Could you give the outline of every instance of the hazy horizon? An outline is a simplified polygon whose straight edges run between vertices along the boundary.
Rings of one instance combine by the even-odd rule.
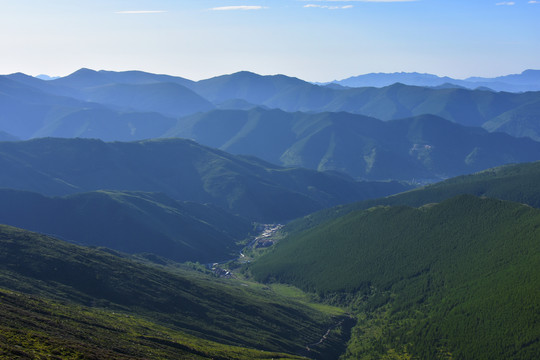
[[[325,82],[370,73],[417,72],[462,79],[472,76],[489,77],[520,73],[525,69],[540,69],[540,1],[530,0],[511,1],[485,0],[471,2],[462,0],[450,2],[439,0],[255,0],[146,1],[97,1],[81,4],[62,0],[51,3],[24,0],[16,2],[1,1],[0,25],[3,56],[0,73],[5,74],[21,72],[31,75],[65,76],[83,67],[116,71],[136,70],[174,75],[194,80],[198,80],[245,70],[264,75],[282,74],[316,82]]]
[[[415,73],[421,75],[434,75],[442,78],[449,77],[455,80],[466,80],[470,78],[478,76],[473,74],[469,76],[461,78],[454,78],[450,76],[442,74],[435,74],[416,71],[407,72],[399,71],[393,72],[377,72],[358,74],[353,74],[344,78],[327,81],[329,83],[333,81],[339,81],[358,76],[376,74],[390,74],[388,75],[404,73],[405,74],[410,74]],[[176,74],[170,74],[159,72],[154,73],[160,75],[167,75],[181,77],[190,80],[196,81],[209,79],[215,77],[230,75],[240,72],[248,72],[255,73],[262,76],[284,75],[290,77],[295,77],[305,81],[310,81],[293,75],[283,74],[278,73],[272,74],[261,74],[248,70],[240,70],[232,73],[217,74],[206,78],[195,79]],[[63,75],[54,75],[43,73],[32,74],[26,73],[24,74],[36,77],[50,77],[51,79],[69,76],[70,75],[80,70],[85,69],[96,71],[110,71],[114,72],[135,71],[140,71],[149,73],[153,73],[138,69],[117,70],[105,69],[101,69],[79,68],[73,72]],[[512,75],[516,75],[528,70],[540,70],[540,69],[522,69],[524,70],[514,73],[500,74],[490,77],[485,78],[495,78],[501,76]],[[325,83],[327,82],[312,80],[313,83]],[[14,74],[12,73],[7,73],[5,74],[0,74],[0,76]],[[20,71],[19,71],[15,73],[25,73]]]

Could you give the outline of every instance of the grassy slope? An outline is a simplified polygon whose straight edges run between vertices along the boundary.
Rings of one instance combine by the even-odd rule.
[[[146,359],[150,358],[171,359],[298,359],[301,357],[280,353],[275,353],[225,345],[205,340],[158,324],[136,315],[121,313],[71,304],[0,289],[0,357],[12,359],[34,359],[38,358],[59,359]]]
[[[237,281],[222,282],[205,276],[179,270],[173,273],[168,270],[142,264],[117,255],[113,253],[84,248],[47,237],[10,227],[0,225],[0,288],[78,305],[124,313],[161,325],[172,331],[188,333],[192,336],[223,344],[290,353],[302,353],[305,344],[311,343],[318,339],[333,321],[329,316],[307,305],[278,296],[271,292]]]
[[[380,207],[352,213],[304,232],[278,244],[275,250],[252,264],[251,270],[258,280],[290,283],[305,289],[343,298],[350,294],[364,294],[356,300],[357,311],[366,314],[368,320],[361,321],[349,350],[349,358],[378,358],[396,353],[424,358],[443,358],[447,355],[457,359],[531,359],[540,349],[540,292],[538,287],[540,259],[540,211],[527,206],[509,202],[463,195],[441,203],[416,209],[405,207]],[[380,317],[378,334],[367,340],[369,331],[376,331],[376,322],[366,325],[375,315]]]

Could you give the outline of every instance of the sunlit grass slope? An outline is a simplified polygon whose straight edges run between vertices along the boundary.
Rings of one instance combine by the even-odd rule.
[[[103,308],[110,316],[110,311],[136,317],[138,326],[144,321],[158,324],[172,332],[188,333],[192,336],[223,344],[296,354],[303,352],[306,344],[316,342],[333,322],[329,315],[299,302],[279,296],[270,291],[234,280],[224,281],[190,272],[149,266],[111,252],[85,248],[34,233],[0,225],[0,288],[36,296],[38,300],[24,300],[32,313],[41,307],[34,301],[44,301],[43,308],[50,308],[52,299],[69,307],[74,306],[93,307],[84,311],[93,312]],[[22,325],[23,337],[44,333],[30,323],[27,328]],[[101,326],[103,317],[96,313],[96,327]],[[66,317],[73,323],[82,321],[81,317]],[[92,341],[81,334],[80,341]],[[57,317],[44,317],[55,323]],[[102,338],[114,335],[105,332]],[[153,340],[140,338],[144,343]],[[47,329],[44,336],[50,336]],[[23,319],[13,321],[23,323]],[[10,331],[18,330],[16,326]]]
[[[163,326],[137,315],[116,312],[54,301],[13,291],[0,290],[0,359],[35,359],[39,358],[56,359],[230,359],[299,359],[300,357],[281,353],[267,352],[221,344],[203,339]]]

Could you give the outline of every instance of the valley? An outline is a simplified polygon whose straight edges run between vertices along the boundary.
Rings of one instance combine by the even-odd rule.
[[[139,71],[97,71],[85,68],[63,77],[46,80],[20,73],[0,76],[0,359],[312,359],[316,360],[429,359],[535,359],[540,351],[540,278],[540,137],[538,133],[540,94],[533,69],[514,76],[461,80],[406,73],[364,76],[321,85],[283,75],[262,75],[245,71],[194,81],[180,77]]]

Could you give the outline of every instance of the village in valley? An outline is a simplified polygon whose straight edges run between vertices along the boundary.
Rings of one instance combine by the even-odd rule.
[[[257,228],[258,235],[251,240],[240,252],[238,258],[233,260],[232,261],[236,261],[241,264],[248,263],[250,262],[258,249],[264,249],[270,247],[276,243],[281,237],[276,235],[277,232],[283,228],[284,224],[260,224]],[[230,259],[229,261],[212,263],[207,265],[212,271],[215,276],[223,278],[235,278],[234,273],[230,270],[228,265],[231,261]]]

